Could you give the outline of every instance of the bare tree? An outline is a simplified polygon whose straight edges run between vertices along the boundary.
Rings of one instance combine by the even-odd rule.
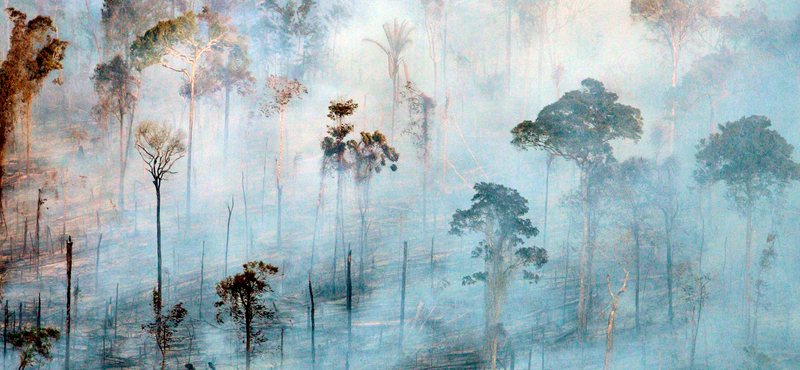
[[[176,174],[171,170],[175,163],[185,155],[184,135],[182,131],[175,131],[171,128],[163,124],[159,124],[152,121],[145,121],[139,124],[136,134],[136,147],[145,164],[145,168],[152,178],[156,194],[157,249],[158,269],[157,267],[158,279],[157,292],[159,297],[163,297],[162,292],[162,249],[161,226],[161,190],[162,182],[167,179],[169,175]]]

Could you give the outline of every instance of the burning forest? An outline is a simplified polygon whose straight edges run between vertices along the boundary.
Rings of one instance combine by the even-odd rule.
[[[3,369],[394,369],[398,370],[483,369],[800,369],[800,157],[794,150],[800,143],[800,3],[765,0],[3,0],[0,27],[0,304],[2,313]]]

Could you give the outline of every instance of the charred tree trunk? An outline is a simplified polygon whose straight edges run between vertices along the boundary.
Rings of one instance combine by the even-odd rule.
[[[350,356],[352,349],[352,273],[351,275],[352,267],[352,251],[348,249],[347,264],[347,282],[346,286],[347,292],[346,306],[347,312],[347,316],[348,324],[347,322],[348,332],[348,346],[346,360],[346,369],[350,369]]]
[[[609,275],[607,275],[607,285],[611,300],[612,305],[606,329],[606,348],[605,355],[604,370],[610,370],[611,366],[613,345],[613,333],[615,317],[618,308],[620,295],[626,291],[629,275],[628,271],[625,271],[625,278],[622,286],[615,295],[611,288]]]
[[[199,305],[199,317],[202,321],[203,317],[203,299],[204,277],[204,266],[205,244],[205,240],[202,244],[201,263],[200,282]]]
[[[313,290],[311,280],[311,274],[309,271],[308,280],[308,285],[311,308],[310,306],[311,331],[311,346],[312,366],[312,370],[316,369],[316,362],[315,339],[315,307]]]
[[[581,196],[583,219],[583,233],[582,248],[580,262],[580,286],[578,308],[578,321],[577,326],[578,332],[582,340],[585,339],[588,323],[588,303],[591,293],[591,273],[589,270],[588,251],[590,247],[589,234],[588,185],[588,174],[582,168],[581,173]]]
[[[65,356],[64,369],[69,370],[70,358],[70,345],[71,323],[71,290],[72,268],[73,244],[71,237],[67,237],[66,244],[67,281],[66,309],[65,348]],[[6,312],[7,308],[8,303],[6,303]],[[4,354],[5,352],[5,346],[4,348]],[[7,317],[6,322],[7,324]]]
[[[230,236],[230,225],[233,207],[234,207],[234,201],[233,197],[232,197],[230,206],[227,206],[228,213],[227,226],[226,237],[225,248],[225,252],[223,272],[224,277],[228,276],[227,272],[228,260],[229,234]]]
[[[224,115],[224,159],[225,163],[227,162],[228,152],[229,125],[229,118],[230,96],[230,87],[226,85],[224,93],[225,98]]]

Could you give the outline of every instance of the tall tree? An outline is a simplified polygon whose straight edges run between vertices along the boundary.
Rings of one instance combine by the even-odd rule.
[[[325,54],[324,47],[324,38],[325,30],[318,16],[318,4],[312,0],[286,1],[282,6],[278,0],[266,0],[261,3],[264,11],[263,23],[266,33],[262,37],[272,49],[267,51],[281,58],[279,62],[284,75],[296,78],[305,77],[307,73],[319,70]]]
[[[630,237],[633,246],[634,272],[635,276],[634,287],[635,321],[635,327],[638,335],[640,328],[640,303],[642,252],[642,247],[648,243],[651,226],[650,221],[652,217],[652,178],[654,174],[652,162],[640,157],[633,157],[621,163],[615,172],[616,194],[616,202],[619,206],[617,219],[619,220],[621,229]]]
[[[723,181],[727,188],[726,194],[737,210],[746,220],[745,279],[746,284],[745,299],[745,336],[748,346],[752,338],[752,291],[751,256],[753,229],[753,210],[758,203],[768,198],[781,196],[781,192],[790,182],[800,180],[800,165],[792,159],[793,147],[777,131],[770,129],[771,123],[766,116],[749,116],[719,126],[719,131],[700,141],[697,147],[696,160],[697,166],[694,172],[694,179],[701,184],[712,184]]]
[[[386,45],[374,39],[364,39],[364,41],[370,42],[380,47],[387,57],[389,78],[392,82],[392,107],[391,130],[391,138],[394,139],[394,126],[399,94],[400,82],[399,78],[400,66],[403,62],[405,49],[413,43],[410,35],[414,28],[409,25],[407,21],[399,22],[396,18],[392,24],[387,22],[383,26],[384,33],[386,38]]]
[[[677,101],[673,95],[677,86],[681,53],[686,45],[715,13],[717,4],[716,0],[631,0],[630,7],[631,15],[634,20],[645,22],[655,35],[656,41],[664,45],[669,49],[671,57],[671,100],[669,140],[670,151],[674,150],[674,141]]]
[[[126,122],[125,118],[132,115],[137,99],[138,82],[128,64],[118,55],[111,61],[97,65],[91,78],[93,82],[95,91],[98,96],[98,102],[93,108],[93,113],[98,116],[110,115],[117,119],[119,126],[119,209],[124,213],[124,178],[129,150],[130,138],[132,131],[132,117]],[[125,128],[127,124],[127,135]]]
[[[280,131],[280,138],[275,171],[276,179],[277,203],[277,224],[276,244],[279,250],[282,245],[281,231],[283,183],[282,182],[282,174],[285,130],[285,116],[289,103],[295,98],[300,99],[302,94],[308,94],[307,88],[296,79],[289,79],[284,77],[274,75],[269,77],[266,87],[268,91],[268,100],[261,105],[261,112],[267,117],[278,115]]]
[[[68,43],[59,39],[56,35],[57,30],[50,17],[40,15],[26,22],[27,14],[10,7],[6,11],[10,21],[14,24],[10,37],[10,46],[5,59],[0,67],[0,104],[0,123],[3,127],[0,136],[0,162],[4,162],[3,152],[9,133],[13,130],[20,111],[24,111],[24,117],[26,136],[26,173],[30,169],[30,139],[32,104],[34,99],[39,93],[45,81],[52,71],[62,69],[62,63]],[[53,81],[60,84],[62,80],[58,78]],[[2,177],[2,165],[0,165],[0,177]]]
[[[246,350],[246,369],[249,370],[251,365],[252,346],[267,342],[265,328],[269,327],[276,316],[276,311],[265,300],[266,296],[274,291],[269,283],[270,278],[278,273],[278,267],[259,261],[252,261],[243,265],[243,272],[227,277],[218,283],[215,290],[220,299],[215,304],[217,311],[216,319],[218,323],[224,323],[227,317],[237,325],[236,329],[241,338],[245,342]]]
[[[616,139],[630,139],[637,140],[641,137],[643,121],[639,109],[618,103],[618,94],[606,90],[601,82],[591,79],[586,79],[581,82],[582,89],[565,93],[558,101],[543,108],[535,121],[524,121],[512,129],[512,145],[524,150],[531,148],[538,148],[576,163],[580,171],[581,200],[583,217],[583,236],[581,258],[580,287],[578,312],[578,331],[585,335],[589,318],[588,305],[592,287],[592,264],[594,247],[589,228],[590,222],[590,181],[595,172],[605,170],[608,163],[613,161],[613,150],[609,141]]]
[[[337,181],[336,210],[336,217],[334,235],[334,259],[332,274],[332,287],[335,295],[336,283],[337,252],[340,244],[344,247],[344,221],[342,200],[344,187],[344,181],[348,171],[353,167],[352,153],[348,148],[346,137],[353,131],[353,125],[344,121],[346,117],[352,116],[358,104],[351,100],[339,99],[330,103],[327,117],[335,123],[327,128],[328,135],[321,141],[320,145],[323,152],[323,175],[336,173]]]
[[[167,179],[169,175],[176,174],[171,170],[175,163],[185,155],[184,135],[182,131],[173,131],[170,127],[150,121],[146,121],[139,124],[136,135],[136,147],[145,164],[145,169],[152,178],[156,194],[157,252],[158,265],[157,269],[158,277],[157,291],[158,297],[162,297],[162,255],[161,220],[161,190],[162,182]],[[161,307],[158,307],[158,312],[161,313]],[[160,298],[156,302],[162,302]]]
[[[217,52],[231,37],[229,22],[227,18],[211,11],[205,6],[200,14],[189,11],[175,18],[159,22],[136,39],[130,47],[132,64],[140,71],[147,67],[154,65],[160,65],[167,69],[181,73],[189,84],[190,109],[188,135],[186,191],[186,209],[187,225],[190,225],[191,215],[191,188],[192,154],[195,101],[195,87],[204,59]]]
[[[370,203],[370,183],[374,175],[381,172],[383,167],[390,163],[389,167],[393,171],[397,170],[396,163],[399,159],[399,154],[396,149],[390,146],[385,136],[377,130],[373,133],[361,132],[359,141],[351,140],[346,143],[353,153],[353,170],[355,183],[361,189],[359,203],[361,223],[360,228],[360,238],[359,277],[362,290],[364,285],[363,273],[368,230],[367,219]]]
[[[472,199],[472,206],[466,210],[456,210],[450,223],[450,233],[460,236],[468,232],[481,233],[483,238],[473,251],[472,256],[483,260],[485,270],[463,277],[462,285],[470,285],[479,282],[484,283],[485,339],[490,354],[491,370],[497,369],[497,357],[498,337],[502,329],[500,318],[509,283],[513,273],[519,269],[523,269],[523,275],[526,280],[539,281],[539,275],[524,268],[531,266],[540,268],[548,261],[547,250],[533,246],[529,247],[522,246],[525,240],[537,235],[538,231],[528,219],[523,218],[528,211],[527,200],[519,195],[517,191],[498,184],[480,182],[474,185],[475,194]]]
[[[408,105],[409,113],[409,121],[407,129],[403,131],[410,135],[417,151],[417,157],[422,163],[423,171],[422,192],[422,202],[423,232],[427,234],[427,220],[428,188],[430,176],[430,164],[433,118],[435,111],[435,102],[430,96],[418,90],[414,84],[409,80],[401,94]]]

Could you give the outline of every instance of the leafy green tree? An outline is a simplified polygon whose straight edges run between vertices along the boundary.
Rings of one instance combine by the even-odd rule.
[[[636,21],[645,22],[655,36],[655,40],[668,48],[671,54],[672,73],[671,78],[671,87],[674,92],[678,82],[678,71],[682,51],[685,46],[716,12],[717,0],[631,0],[630,5],[631,16]],[[671,119],[669,138],[670,150],[673,150],[674,144],[675,119],[677,102],[673,99],[670,115]]]
[[[265,103],[261,106],[261,113],[268,117],[278,114],[280,129],[279,154],[276,163],[276,167],[275,171],[276,177],[277,203],[277,236],[276,234],[277,247],[280,249],[282,245],[281,230],[282,206],[282,194],[283,190],[282,175],[283,153],[284,149],[285,115],[287,109],[290,102],[295,98],[299,99],[302,95],[308,93],[307,88],[296,79],[289,79],[285,77],[277,76],[270,76],[266,85],[269,92],[269,97]]]
[[[404,51],[413,44],[410,34],[414,31],[414,27],[410,26],[407,21],[399,22],[396,18],[393,23],[384,23],[383,28],[386,39],[386,45],[376,40],[367,38],[364,41],[370,42],[380,47],[387,57],[389,78],[392,82],[392,103],[391,136],[393,140],[394,132],[395,114],[399,99],[400,80],[399,78],[400,66],[404,58]]]
[[[352,153],[348,148],[346,137],[353,131],[353,125],[345,122],[345,118],[352,116],[358,105],[351,99],[347,100],[339,99],[330,103],[327,117],[335,123],[327,128],[328,135],[319,143],[323,152],[322,174],[336,175],[337,179],[336,212],[336,217],[334,234],[334,260],[332,273],[333,285],[333,291],[335,295],[336,281],[337,253],[340,242],[344,247],[344,221],[342,200],[344,187],[344,181],[347,174],[353,166],[353,160]]]
[[[418,90],[414,84],[408,81],[401,95],[408,105],[409,113],[409,121],[407,129],[404,132],[410,135],[413,143],[416,148],[418,159],[422,162],[423,172],[422,190],[423,188],[422,201],[423,231],[427,234],[427,211],[428,191],[430,164],[433,118],[435,111],[435,102],[430,96]]]
[[[389,168],[393,171],[397,170],[396,163],[399,159],[399,154],[396,149],[390,146],[384,134],[377,131],[373,133],[367,132],[361,132],[359,141],[351,140],[346,143],[352,152],[354,160],[352,168],[355,182],[360,189],[359,205],[361,222],[360,229],[360,239],[359,278],[363,290],[364,280],[363,273],[368,230],[367,219],[370,203],[370,183],[374,175],[379,173],[390,162]]]
[[[29,366],[33,366],[42,365],[51,361],[52,359],[51,349],[54,342],[60,338],[60,333],[58,329],[50,327],[32,327],[34,328],[25,329],[19,332],[7,334],[8,341],[19,353],[20,363],[18,369],[22,370]]]
[[[193,130],[195,104],[195,86],[198,79],[198,72],[203,70],[203,62],[225,45],[232,35],[227,17],[211,11],[205,6],[200,14],[189,11],[175,18],[159,22],[136,39],[130,47],[132,63],[139,71],[153,65],[160,65],[170,70],[181,73],[189,84],[190,107],[188,137],[186,190],[187,224],[190,224],[191,214],[191,185]]]
[[[630,139],[637,140],[641,137],[643,121],[639,109],[618,103],[618,95],[605,89],[602,83],[593,79],[582,80],[582,89],[565,93],[558,101],[543,108],[535,121],[524,121],[511,130],[513,136],[512,145],[523,150],[530,148],[538,148],[572,161],[579,167],[580,173],[581,199],[583,218],[583,237],[581,257],[580,288],[578,312],[578,330],[585,335],[588,319],[588,302],[591,295],[592,265],[594,249],[593,232],[590,236],[590,214],[589,205],[592,197],[590,193],[591,177],[607,169],[607,164],[614,161],[613,150],[609,141],[617,139]]]
[[[693,62],[691,68],[682,79],[679,94],[684,106],[688,108],[694,107],[702,102],[706,102],[709,109],[709,131],[714,132],[716,117],[719,104],[725,99],[734,93],[731,80],[741,62],[740,56],[725,47],[718,51],[704,56]]]
[[[162,312],[162,297],[159,291],[160,288],[154,288],[152,293],[153,299],[151,306],[153,310],[154,321],[142,326],[143,330],[154,337],[161,356],[161,370],[165,368],[166,355],[174,345],[173,338],[183,320],[188,312],[180,303],[176,304],[165,316]]]
[[[515,190],[498,184],[480,182],[474,185],[475,194],[472,199],[472,206],[466,210],[456,209],[450,224],[450,234],[461,236],[468,232],[483,234],[483,238],[472,252],[473,258],[481,258],[484,263],[484,270],[462,278],[462,285],[469,285],[481,282],[485,284],[484,297],[485,331],[486,344],[491,356],[491,369],[496,370],[498,335],[502,329],[500,318],[509,283],[514,272],[522,268],[524,279],[531,281],[539,281],[539,275],[526,269],[532,267],[540,268],[549,260],[546,250],[534,246],[528,247],[523,246],[525,239],[538,235],[538,230],[534,227],[529,219],[523,218],[528,211],[527,200]]]
[[[0,94],[0,122],[3,127],[0,145],[4,149],[9,134],[14,128],[17,118],[17,112],[24,108],[24,117],[26,136],[26,173],[30,169],[30,139],[32,106],[34,98],[38,95],[45,81],[52,71],[62,69],[62,64],[67,46],[69,42],[60,40],[56,35],[56,29],[51,18],[40,15],[26,22],[27,14],[10,7],[6,11],[9,19],[13,26],[10,37],[9,48],[5,59],[0,67],[0,84],[2,88]],[[54,82],[60,84],[62,79],[58,78]],[[0,156],[0,162],[4,162],[2,154]]]
[[[745,270],[746,291],[745,296],[745,332],[747,340],[751,340],[752,313],[751,294],[751,256],[753,229],[753,210],[758,203],[767,198],[780,197],[782,191],[790,182],[800,180],[800,165],[792,159],[793,147],[777,131],[770,129],[771,121],[765,116],[749,116],[719,126],[719,131],[700,141],[697,147],[696,160],[697,167],[694,172],[694,178],[700,184],[714,184],[723,181],[727,188],[726,194],[737,210],[747,220],[746,233]]]
[[[217,311],[216,319],[218,323],[224,323],[227,317],[239,327],[235,328],[246,345],[246,370],[250,369],[252,350],[253,344],[258,345],[267,341],[265,328],[271,325],[273,320],[276,316],[276,311],[265,300],[267,294],[274,292],[269,283],[270,278],[278,273],[278,267],[259,261],[252,261],[243,265],[243,272],[227,277],[218,283],[215,290],[220,299],[215,304]]]
[[[124,212],[124,179],[132,132],[132,117],[137,99],[138,82],[128,64],[118,55],[109,62],[98,64],[91,78],[95,91],[98,96],[98,102],[93,108],[93,114],[99,117],[111,115],[119,122],[119,205],[122,212]],[[127,123],[127,135],[124,131]],[[129,121],[125,120],[128,115]]]

